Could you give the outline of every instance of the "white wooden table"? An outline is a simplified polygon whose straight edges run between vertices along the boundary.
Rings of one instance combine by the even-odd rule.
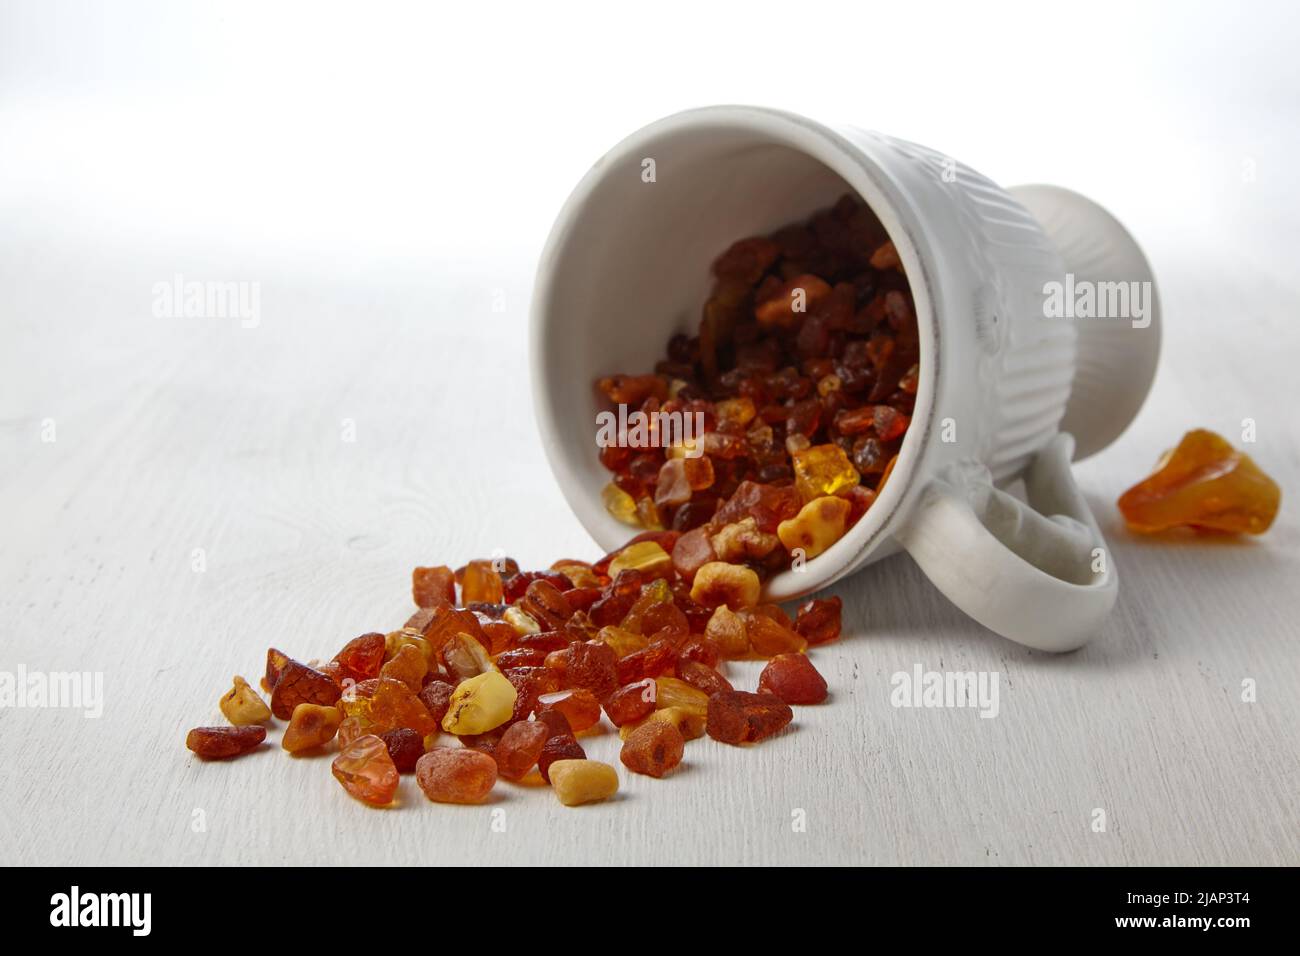
[[[508,552],[527,567],[597,554],[554,487],[533,426],[525,364],[526,306],[534,259],[552,209],[610,133],[683,103],[644,102],[595,128],[583,114],[553,120],[577,142],[568,158],[537,157],[546,177],[471,184],[458,202],[455,180],[424,183],[409,200],[422,210],[437,195],[461,210],[500,190],[493,233],[464,245],[422,222],[399,237],[366,231],[360,196],[396,199],[368,157],[325,174],[302,167],[314,192],[295,195],[294,172],[266,149],[273,179],[263,200],[225,189],[213,163],[202,166],[212,196],[199,216],[169,155],[107,139],[59,140],[50,129],[104,130],[94,109],[48,121],[8,113],[6,142],[27,144],[31,162],[6,177],[0,239],[0,670],[102,672],[103,716],[39,708],[0,708],[0,863],[465,863],[1300,864],[1300,523],[1294,497],[1300,470],[1297,206],[1285,139],[1210,142],[1192,175],[1160,153],[1115,157],[1110,180],[1067,162],[1044,170],[1112,205],[1146,246],[1162,286],[1167,343],[1155,390],[1138,420],[1118,443],[1077,470],[1121,569],[1121,597],[1106,630],[1085,650],[1061,658],[1026,651],[979,628],[939,597],[905,556],[888,559],[842,585],[846,637],[813,655],[833,690],[828,705],[798,710],[793,731],[746,751],[698,740],[675,776],[661,782],[624,773],[616,801],[566,810],[546,790],[501,784],[484,807],[433,806],[406,777],[398,808],[375,812],[344,796],[323,758],[290,759],[275,744],[230,764],[201,764],[182,745],[188,727],[221,721],[216,702],[236,672],[256,679],[267,646],[321,658],[360,632],[396,628],[408,615],[410,567]],[[1123,531],[1113,501],[1190,427],[1212,427],[1237,442],[1242,418],[1257,420],[1256,460],[1285,488],[1282,517],[1261,540],[1142,541]],[[930,670],[999,671],[1001,713],[891,708],[889,676],[919,664]],[[155,318],[152,286],[175,276],[260,281],[262,319],[255,329],[226,318]],[[351,242],[322,242],[283,227],[310,202],[341,203]],[[1016,160],[989,169],[989,142],[972,135],[968,159],[1001,180],[1023,172]],[[584,739],[590,756],[618,763],[616,736]],[[486,179],[503,169],[488,127],[481,155]],[[1261,170],[1249,187],[1233,178],[1248,148]],[[98,162],[140,156],[142,169],[101,174]],[[956,132],[938,147],[962,147],[960,102],[944,106]],[[511,203],[532,190],[543,197],[514,219]],[[737,684],[753,685],[756,666],[732,668]],[[397,178],[411,184],[414,166],[397,157]],[[1258,699],[1241,700],[1248,677]]]

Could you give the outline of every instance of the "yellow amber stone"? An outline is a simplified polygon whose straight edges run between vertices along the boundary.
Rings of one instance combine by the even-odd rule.
[[[607,511],[619,521],[639,528],[641,523],[637,510],[637,501],[611,481],[602,491],[602,501]]]
[[[512,716],[517,694],[516,690],[507,678],[497,671],[490,671],[462,681],[456,688],[450,699],[447,712],[442,721],[442,729],[455,735],[472,735],[485,733],[508,721]]]
[[[1199,429],[1187,433],[1176,448],[1164,455],[1153,474],[1127,491],[1119,498],[1118,505],[1130,529],[1150,534],[1178,526],[1226,532],[1258,534],[1267,530],[1280,508],[1281,488],[1246,455],[1239,452],[1221,436],[1207,430]]]
[[[822,444],[793,453],[796,487],[806,502],[818,497],[838,494],[858,484],[860,475],[843,450],[836,444]]]
[[[648,576],[671,569],[671,556],[655,541],[642,541],[627,546],[609,563],[608,572],[609,578],[615,578],[621,571],[631,569],[638,570],[644,575]]]

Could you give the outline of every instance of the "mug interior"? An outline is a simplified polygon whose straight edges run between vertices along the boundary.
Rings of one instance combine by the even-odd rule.
[[[604,550],[613,550],[637,532],[605,511],[600,492],[612,477],[597,459],[596,414],[608,406],[593,384],[598,377],[621,372],[635,374],[651,371],[675,332],[696,333],[702,308],[712,286],[710,264],[736,239],[774,231],[833,203],[846,192],[859,194],[872,208],[899,249],[912,289],[922,333],[921,377],[916,412],[891,480],[867,514],[837,543],[798,572],[787,571],[773,577],[764,588],[768,600],[786,600],[819,589],[861,564],[882,540],[881,529],[897,508],[898,486],[906,485],[932,392],[928,303],[913,272],[917,252],[860,157],[828,130],[777,112],[744,108],[715,108],[671,116],[632,135],[600,160],[577,187],[558,218],[540,261],[532,316],[532,364],[535,402],[545,450],[571,509]]]

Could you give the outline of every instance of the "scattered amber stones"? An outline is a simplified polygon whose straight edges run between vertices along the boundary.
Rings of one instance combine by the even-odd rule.
[[[1128,490],[1119,499],[1118,505],[1130,529],[1145,534],[1180,527],[1219,532],[1261,534],[1270,527],[1280,507],[1281,489],[1250,457],[1236,450],[1222,437],[1208,430],[1198,429],[1187,433],[1177,447],[1164,455],[1151,475]]]

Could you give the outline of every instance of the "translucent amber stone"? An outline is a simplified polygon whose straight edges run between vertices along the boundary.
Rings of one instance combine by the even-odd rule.
[[[396,767],[383,740],[371,733],[357,738],[345,747],[333,761],[332,772],[341,785],[354,797],[372,805],[382,806],[391,803],[396,792],[400,778]]]
[[[609,565],[608,574],[615,578],[622,570],[635,569],[647,576],[665,572],[671,567],[671,557],[658,542],[651,541],[641,541],[630,545],[621,550]]]
[[[354,686],[338,700],[338,705],[346,717],[357,717],[367,733],[376,734],[401,727],[409,727],[424,735],[437,732],[438,726],[421,700],[401,681],[386,676],[361,682]]]
[[[805,502],[826,495],[835,495],[858,484],[860,475],[842,448],[834,444],[825,444],[810,447],[793,455],[796,485]]]
[[[615,484],[611,482],[602,491],[602,501],[607,511],[621,522],[638,528],[641,524],[638,513],[636,500],[630,495]]]
[[[1124,493],[1117,502],[1127,524],[1134,531],[1151,533],[1182,526],[1226,532],[1258,534],[1268,529],[1278,512],[1281,495],[1280,487],[1246,455],[1237,451],[1222,437],[1207,430],[1195,430],[1186,434],[1177,447],[1162,458],[1153,474]]]
[[[466,565],[461,583],[462,593],[462,601],[466,606],[474,602],[497,603],[503,600],[503,584],[501,576],[494,568],[491,560],[473,560]]]

